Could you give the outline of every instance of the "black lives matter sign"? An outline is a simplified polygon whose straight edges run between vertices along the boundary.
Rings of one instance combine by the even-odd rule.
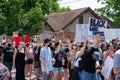
[[[102,36],[106,36],[104,34],[104,31],[107,27],[107,22],[108,21],[99,19],[93,18],[89,18],[89,26],[90,26],[89,30],[92,31],[92,35],[100,34],[98,35]]]

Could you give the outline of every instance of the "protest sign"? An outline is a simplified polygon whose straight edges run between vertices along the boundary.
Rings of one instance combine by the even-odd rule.
[[[110,42],[112,39],[118,39],[116,38],[120,39],[120,29],[106,29],[105,36],[106,41]]]
[[[54,36],[55,40],[58,40],[56,41],[60,40],[64,40],[65,39],[64,32],[62,31],[58,32],[54,32]]]
[[[15,46],[18,47],[21,41],[22,41],[22,37],[20,36],[16,36],[18,37],[14,37]]]
[[[18,36],[18,32],[13,32],[13,37],[17,37]]]
[[[101,36],[105,36],[105,34],[104,33],[107,27],[107,21],[99,19],[91,18],[90,16],[89,21],[89,26],[90,26],[89,30],[92,31],[93,35],[99,34]]]
[[[43,31],[41,35],[40,33],[40,42],[41,42],[45,41],[43,40],[47,38],[51,40],[53,37],[53,32],[49,31]]]
[[[104,79],[108,79],[112,69],[113,65],[113,59],[112,58],[108,56],[105,61],[104,64],[103,69],[102,67],[101,74],[106,78]]]
[[[77,23],[76,28],[75,41],[78,42],[84,42],[86,40],[88,40],[86,39],[90,36],[88,35],[92,35],[90,31],[89,30],[89,25],[87,24],[78,24]]]
[[[64,35],[65,39],[74,40],[75,36],[75,33],[70,31],[64,31]]]

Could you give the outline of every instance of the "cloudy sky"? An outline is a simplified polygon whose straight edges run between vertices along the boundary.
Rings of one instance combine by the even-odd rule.
[[[69,6],[72,10],[84,7],[89,7],[93,9],[94,11],[95,8],[99,8],[103,6],[104,5],[102,5],[99,3],[97,3],[97,0],[58,0],[58,4],[59,3],[61,7],[65,7]]]

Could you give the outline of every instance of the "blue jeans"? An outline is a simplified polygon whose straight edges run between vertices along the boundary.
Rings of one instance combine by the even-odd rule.
[[[98,80],[97,75],[96,73],[91,73],[85,72],[83,69],[82,74],[82,80]]]
[[[120,80],[120,74],[118,74],[117,76],[116,74],[115,80]]]
[[[82,80],[82,71],[80,71],[78,72],[79,76],[79,80]]]

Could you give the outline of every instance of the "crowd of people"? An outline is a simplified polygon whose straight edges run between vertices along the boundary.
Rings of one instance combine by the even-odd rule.
[[[59,41],[52,39],[54,40],[45,39],[42,43],[38,43],[35,41],[31,39],[28,43],[20,42],[19,46],[15,46],[15,43],[10,40],[7,41],[3,43],[1,41],[0,46],[0,61],[8,68],[10,72],[14,67],[16,70],[16,80],[24,80],[28,77],[30,77],[31,79],[29,80],[32,80],[32,71],[34,70],[34,72],[36,80],[120,80],[120,49],[120,42],[118,39],[114,39],[108,43],[108,42],[105,41],[105,39],[101,38],[97,35],[96,34],[95,40],[89,39],[84,42],[78,43],[73,41],[69,41],[63,40],[64,41],[58,40]],[[109,75],[109,78],[107,79],[101,74],[101,70],[104,65],[104,63],[106,60],[108,56],[113,59],[113,67]],[[42,77],[41,79],[39,78]]]

